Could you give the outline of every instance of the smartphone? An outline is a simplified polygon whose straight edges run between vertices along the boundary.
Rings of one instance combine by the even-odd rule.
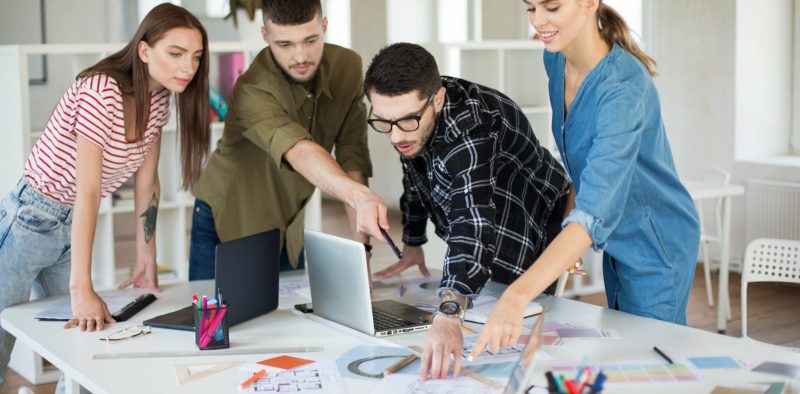
[[[300,304],[296,304],[294,307],[295,309],[304,313],[313,313],[313,308],[312,303],[304,303]]]

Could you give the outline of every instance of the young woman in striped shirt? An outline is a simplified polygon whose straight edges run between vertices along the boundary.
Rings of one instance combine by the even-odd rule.
[[[105,324],[114,322],[106,305],[93,289],[91,278],[92,247],[101,197],[109,195],[133,174],[135,183],[136,237],[137,260],[132,277],[120,286],[157,288],[156,268],[155,227],[161,184],[157,172],[162,130],[169,117],[169,100],[171,93],[176,93],[177,120],[181,151],[182,187],[189,188],[197,178],[210,143],[210,115],[208,111],[208,65],[207,34],[197,18],[183,8],[168,3],[156,7],[145,17],[131,41],[121,50],[80,73],[61,99],[27,160],[23,176],[14,190],[0,202],[0,309],[27,301],[34,284],[46,296],[70,293],[73,317],[64,328],[79,326],[82,331],[102,330]],[[14,341],[13,337],[0,329],[0,387]]]

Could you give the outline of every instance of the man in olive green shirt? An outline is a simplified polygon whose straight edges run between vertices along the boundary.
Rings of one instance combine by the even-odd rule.
[[[267,47],[258,54],[247,71],[239,77],[233,92],[222,138],[193,191],[197,198],[193,215],[190,255],[189,280],[214,278],[214,249],[218,243],[276,228],[280,229],[283,248],[281,269],[302,268],[302,234],[304,223],[304,207],[316,187],[345,202],[355,239],[368,245],[368,235],[380,235],[379,227],[388,228],[385,203],[365,185],[372,171],[367,144],[366,115],[360,57],[353,51],[322,42],[327,25],[319,0],[271,0],[262,2],[264,25],[261,29]],[[335,148],[335,161],[330,153]]]

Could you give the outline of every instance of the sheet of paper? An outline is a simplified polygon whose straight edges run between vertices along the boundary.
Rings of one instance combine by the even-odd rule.
[[[717,357],[689,357],[688,360],[698,369],[737,369],[742,367],[737,361],[732,358],[728,356],[721,356]]]
[[[686,365],[682,364],[636,363],[626,363],[622,364],[608,364],[586,365],[592,369],[592,376],[595,376],[601,370],[607,377],[606,383],[610,385],[622,384],[626,386],[632,384],[640,384],[644,386],[649,386],[657,384],[692,383],[698,382],[699,378]],[[553,374],[557,376],[564,375],[565,378],[571,379],[576,376],[579,366],[573,365],[557,365],[552,367]]]
[[[402,347],[376,346],[361,345],[355,347],[336,359],[336,364],[341,375],[346,378],[357,379],[379,379],[368,375],[382,375],[383,371],[409,354],[413,353],[410,349]],[[420,367],[420,358],[399,370],[394,374],[418,374]]]
[[[492,353],[487,346],[483,352],[479,354],[473,362],[464,363],[468,365],[477,365],[489,363],[494,363],[515,362],[519,357],[525,346],[525,343],[518,343],[512,347],[504,348],[499,349],[497,353]],[[464,343],[462,351],[462,356],[465,361],[472,351],[475,343],[479,337],[479,334],[468,334],[464,336]],[[539,360],[542,361],[552,360],[552,356],[543,351],[539,351]]]
[[[104,301],[107,305],[110,312],[114,314],[118,312],[124,307],[139,296],[151,292],[150,289],[134,288],[135,289],[115,290],[100,292],[98,294]],[[41,312],[34,317],[36,319],[61,320],[65,321],[71,319],[73,315],[71,308],[71,303],[70,298],[66,298],[49,308]],[[187,299],[187,305],[191,301]]]
[[[376,388],[374,392],[384,394],[404,394],[408,393],[421,394],[449,394],[453,393],[464,394],[493,394],[502,393],[502,389],[493,389],[486,385],[470,378],[462,376],[456,379],[443,379],[420,381],[417,375],[392,374],[382,380]],[[505,384],[505,380],[493,379],[501,384]]]
[[[293,290],[296,295],[304,297],[310,300],[312,299],[311,294],[310,287],[303,287]]]
[[[497,301],[497,298],[489,295],[479,295],[477,299],[473,301],[472,308],[468,309],[465,314],[465,320],[467,321],[484,324],[489,315],[492,311]],[[531,302],[526,307],[524,311],[524,317],[527,317],[539,314],[544,310],[541,305],[535,302]]]
[[[281,279],[279,283],[279,297],[289,297],[297,295],[304,295],[298,292],[300,290],[309,288],[309,282],[307,278],[301,278],[297,279]]]
[[[331,361],[320,361],[290,370],[275,372],[268,372],[266,376],[262,377],[242,391],[246,393],[281,392],[325,393],[330,394],[346,394],[346,386],[335,364]],[[264,367],[257,364],[249,364],[240,367],[238,384],[245,381]]]

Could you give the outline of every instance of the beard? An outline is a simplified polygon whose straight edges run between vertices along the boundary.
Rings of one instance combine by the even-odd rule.
[[[311,67],[315,67],[311,73],[302,78],[295,78],[289,71],[289,70],[282,65],[276,62],[279,68],[287,79],[294,83],[302,85],[307,85],[313,82],[317,75],[319,70],[319,68],[316,63],[306,63]]]

